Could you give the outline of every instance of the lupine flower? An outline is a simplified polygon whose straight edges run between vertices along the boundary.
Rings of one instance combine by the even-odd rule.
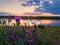
[[[16,39],[19,39],[19,35],[16,35]]]
[[[30,32],[30,30],[28,29],[24,32],[27,34],[31,33]]]
[[[13,35],[9,35],[9,39],[12,41],[14,41],[14,36]]]
[[[17,16],[15,16],[14,19],[19,22],[21,19],[21,17]]]
[[[33,37],[27,41],[30,43],[34,42],[34,37]]]

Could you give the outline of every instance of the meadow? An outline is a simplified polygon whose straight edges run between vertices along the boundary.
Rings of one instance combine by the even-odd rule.
[[[35,26],[35,27],[23,27],[22,26],[20,27],[20,26],[0,26],[0,45],[60,45],[60,27],[56,27],[56,26],[47,26],[44,28],[40,26],[40,27],[37,27]],[[40,28],[41,27],[41,28]]]
[[[19,22],[21,19],[21,17],[17,17],[19,16],[13,18],[16,20],[16,25],[12,26],[7,26],[9,25],[5,26],[4,23],[2,25],[4,26],[0,26],[0,45],[60,45],[60,26],[52,26],[48,25],[44,26],[45,25],[41,25],[35,26],[37,25],[31,26],[25,26],[27,25],[23,26],[19,26],[20,24],[20,22]],[[10,17],[8,17],[8,20],[10,20]]]

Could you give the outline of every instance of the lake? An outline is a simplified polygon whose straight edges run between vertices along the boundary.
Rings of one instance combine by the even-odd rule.
[[[57,20],[47,19],[35,20],[37,19],[33,20],[26,20],[24,21],[29,21],[38,25],[40,24],[45,25],[57,26],[60,26],[60,20]]]
[[[40,20],[34,19],[31,20],[27,19],[21,19],[20,21],[21,25],[25,25],[25,23],[28,27],[28,25],[33,26],[34,24],[39,25],[40,24],[41,25],[45,25],[56,26],[60,26],[60,20],[56,20],[48,19],[38,19]],[[16,23],[14,19],[12,19],[10,23],[9,21],[9,25],[13,25],[11,24]]]

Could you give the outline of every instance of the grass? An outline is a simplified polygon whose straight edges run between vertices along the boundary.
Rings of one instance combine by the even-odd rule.
[[[15,27],[9,26],[0,26],[0,44],[3,45],[7,45],[8,44],[9,45],[13,45],[12,41],[8,40],[10,39],[8,38],[10,34],[14,35],[14,37],[17,35],[19,35],[20,38],[17,40],[18,39],[14,39],[14,45],[60,45],[60,27],[58,26],[53,26],[44,28],[46,29],[40,28],[38,28],[34,34],[33,34],[33,30],[35,29],[31,28],[30,27],[31,30],[29,31],[31,31],[29,35],[26,35],[25,32],[26,28]],[[35,39],[36,38],[34,42],[32,43],[28,43],[27,40],[29,40],[32,36],[33,35],[35,35]],[[5,35],[7,36],[4,36]],[[19,40],[20,40],[20,41],[19,42]],[[2,42],[2,43],[1,44],[1,42]],[[8,43],[6,43],[6,42],[7,42]]]

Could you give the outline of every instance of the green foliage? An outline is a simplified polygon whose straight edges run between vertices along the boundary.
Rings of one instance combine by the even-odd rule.
[[[45,26],[43,25],[38,25],[38,29],[39,28],[45,29]]]
[[[4,26],[0,27],[0,45],[56,45],[56,44],[60,45],[60,41],[58,41],[60,38],[60,32],[57,30],[60,30],[60,27],[51,27],[44,29],[40,27],[46,27],[42,25],[39,25],[38,30],[37,29],[35,33],[33,33],[33,29],[30,30],[30,34],[26,34],[25,31],[26,29],[25,28],[21,29],[19,28],[21,27],[14,27],[6,26],[8,27]],[[33,35],[35,37],[33,42],[31,43],[28,42],[29,39],[32,38]],[[14,40],[12,42],[9,38],[10,35],[13,35],[14,36]],[[16,39],[16,35],[18,35],[18,37]],[[13,30],[13,28],[14,28],[14,29]],[[17,30],[14,30],[15,29]],[[41,32],[41,33],[40,34],[40,32]]]

